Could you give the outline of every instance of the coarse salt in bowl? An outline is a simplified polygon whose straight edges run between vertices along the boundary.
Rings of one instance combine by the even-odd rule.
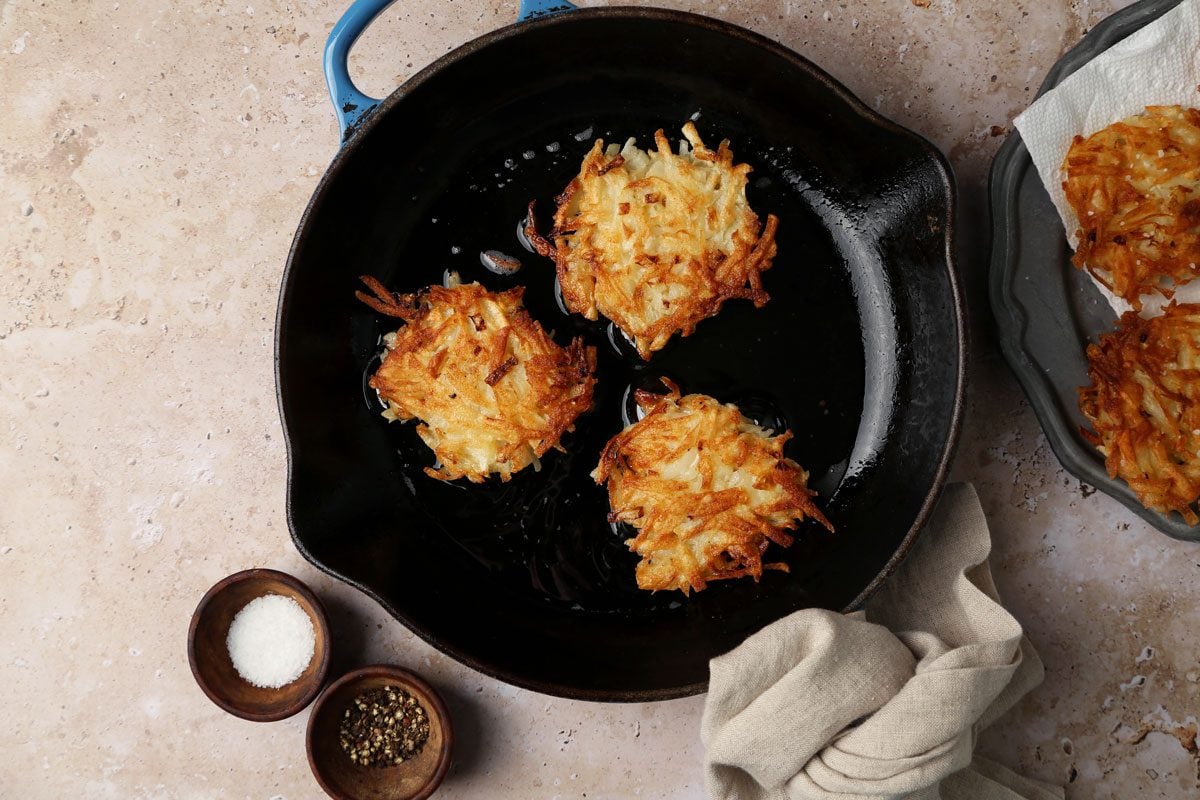
[[[298,679],[311,661],[315,650],[315,631],[311,620],[300,604],[290,597],[274,594],[267,594],[251,600],[233,618],[226,639],[227,648],[234,667],[240,676],[255,686],[266,688],[280,688]]]
[[[275,721],[291,716],[308,706],[321,690],[327,676],[330,659],[330,639],[325,612],[319,600],[305,584],[291,575],[273,570],[253,569],[231,575],[216,584],[204,595],[191,619],[188,642],[189,663],[198,685],[212,701],[227,712],[251,721]],[[265,622],[279,625],[281,630],[265,634],[261,627]],[[286,642],[283,653],[266,651],[281,642]],[[243,612],[238,629],[234,630],[234,619]],[[296,606],[306,618],[307,625],[295,613]],[[300,661],[305,662],[297,675],[293,675]],[[238,655],[239,664],[235,666],[232,648]],[[311,653],[307,641],[311,629]]]

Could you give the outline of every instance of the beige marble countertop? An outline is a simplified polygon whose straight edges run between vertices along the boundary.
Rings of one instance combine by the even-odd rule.
[[[444,688],[460,726],[460,747],[442,796],[461,798],[700,798],[698,727],[702,697],[647,705],[597,705],[539,696],[488,679],[433,651],[357,593],[322,576],[299,557],[288,538],[284,510],[285,455],[274,397],[272,330],[281,268],[300,213],[336,147],[337,135],[320,71],[321,45],[343,5],[322,0],[115,0],[88,4],[4,0],[0,10],[0,486],[0,798],[312,798],[320,795],[304,760],[305,713],[278,724],[251,724],[223,714],[198,691],[185,662],[185,626],[200,595],[219,577],[250,566],[278,567],[308,580],[330,605],[343,664],[383,660],[414,666]],[[981,740],[984,751],[1039,778],[1065,783],[1071,798],[1185,798],[1200,793],[1194,719],[1200,706],[1200,621],[1193,587],[1200,572],[1200,550],[1162,537],[1113,501],[1064,475],[983,326],[976,337],[969,414],[954,474],[977,484],[994,529],[997,582],[1047,662],[1046,682]],[[963,206],[962,266],[981,311],[985,169],[1013,115],[1026,106],[1048,66],[1120,0],[793,0],[789,2],[666,2],[747,25],[811,57],[880,112],[932,138],[958,170]],[[416,0],[393,7],[361,40],[352,63],[365,91],[383,94],[447,49],[515,19],[514,2]]]

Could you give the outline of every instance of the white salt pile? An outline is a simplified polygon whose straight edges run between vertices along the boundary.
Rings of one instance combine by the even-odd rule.
[[[233,618],[227,637],[226,643],[233,666],[242,678],[253,685],[264,688],[279,688],[296,680],[304,671],[312,660],[315,648],[315,631],[310,617],[293,598],[270,594],[255,599],[246,604]]]

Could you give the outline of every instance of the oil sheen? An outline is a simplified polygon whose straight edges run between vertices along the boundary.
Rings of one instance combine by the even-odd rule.
[[[526,308],[562,345],[578,334],[599,352],[594,406],[561,441],[565,452],[550,451],[537,471],[527,467],[507,483],[442,482],[424,475],[434,456],[416,436],[413,425],[378,421],[380,434],[393,442],[399,476],[393,491],[411,494],[428,534],[450,539],[459,557],[502,591],[533,595],[546,602],[597,613],[624,613],[681,607],[679,592],[646,593],[635,588],[635,558],[624,542],[634,531],[608,522],[608,494],[589,477],[607,440],[637,416],[631,397],[636,388],[657,389],[667,376],[686,392],[702,392],[738,406],[744,414],[776,432],[793,431],[786,453],[807,468],[820,505],[837,525],[837,490],[851,462],[863,409],[866,369],[858,297],[843,255],[814,204],[791,179],[797,167],[773,149],[752,141],[732,142],[735,158],[755,166],[747,194],[760,219],[770,212],[780,217],[777,258],[763,282],[772,299],[762,310],[745,301],[726,302],[720,314],[701,323],[691,337],[675,338],[648,362],[639,357],[620,332],[603,319],[593,323],[566,311],[558,294],[553,262],[530,253],[520,231],[525,204],[537,198],[541,230],[549,229],[554,197],[573,176],[595,135],[616,142],[634,134],[645,146],[656,126],[613,132],[598,120],[553,141],[511,142],[506,152],[480,156],[461,188],[428,201],[426,220],[404,246],[386,283],[397,292],[441,282],[447,269],[497,290],[524,285]],[[806,540],[827,535],[818,525],[802,522],[794,547],[771,554],[793,565],[792,579],[803,579]],[[480,263],[480,252],[519,253],[521,270],[505,276]],[[382,408],[364,381],[378,365],[377,357],[363,359],[364,402],[373,414]],[[394,328],[394,321],[380,319],[379,335]],[[763,582],[790,579],[787,575],[771,574]],[[721,133],[704,130],[704,135],[718,141]]]

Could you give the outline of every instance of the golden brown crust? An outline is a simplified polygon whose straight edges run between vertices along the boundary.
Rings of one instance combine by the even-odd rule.
[[[1100,337],[1100,342],[1088,347],[1090,387],[1080,389],[1080,408],[1095,430],[1082,432],[1105,456],[1109,476],[1124,479],[1146,507],[1163,513],[1177,511],[1193,526],[1200,520],[1192,506],[1200,496],[1200,305],[1171,303],[1162,316],[1144,320],[1131,310],[1122,316],[1115,330]]]
[[[538,461],[571,428],[576,418],[592,405],[596,351],[577,338],[565,349],[554,342],[522,306],[522,287],[495,294],[480,285],[435,286],[416,294],[392,296],[375,281],[363,279],[375,296],[359,296],[380,312],[403,318],[408,323],[387,338],[388,351],[369,384],[388,405],[388,419],[420,419],[417,432],[438,457],[440,464],[425,471],[433,477],[449,481],[462,477],[480,483],[493,473],[506,482],[514,472]]]
[[[560,194],[550,242],[537,234],[531,205],[525,233],[538,253],[553,257],[566,308],[595,321],[601,314],[616,323],[645,359],[664,346],[673,334],[690,335],[700,321],[716,314],[727,299],[748,299],[760,307],[770,299],[762,287],[761,274],[772,265],[778,219],[770,214],[764,229],[744,196],[750,166],[734,164],[727,140],[714,151],[706,147],[691,121],[682,130],[692,147],[689,153],[675,154],[662,130],[655,133],[656,149],[645,152],[628,143],[622,148],[598,140],[583,161],[580,172]]]
[[[677,387],[667,382],[671,391],[663,396],[639,391],[636,399],[645,416],[610,439],[592,476],[599,483],[608,485],[612,522],[626,522],[639,531],[627,544],[642,557],[635,572],[639,588],[648,590],[677,589],[686,593],[702,590],[712,581],[748,576],[758,580],[764,569],[787,569],[786,564],[762,562],[770,541],[786,548],[793,542],[787,531],[806,518],[813,518],[832,531],[833,527],[811,500],[816,494],[807,488],[807,472],[782,454],[791,432],[773,437],[744,417],[734,405],[724,405],[709,396],[696,394],[681,397]]]
[[[1175,286],[1193,280],[1200,271],[1200,110],[1176,106],[1151,106],[1142,114],[1125,119],[1085,138],[1077,135],[1062,166],[1066,177],[1063,187],[1066,198],[1080,222],[1077,248],[1072,261],[1078,268],[1087,268],[1100,282],[1139,311],[1142,306],[1141,296],[1156,292],[1171,298]]]

